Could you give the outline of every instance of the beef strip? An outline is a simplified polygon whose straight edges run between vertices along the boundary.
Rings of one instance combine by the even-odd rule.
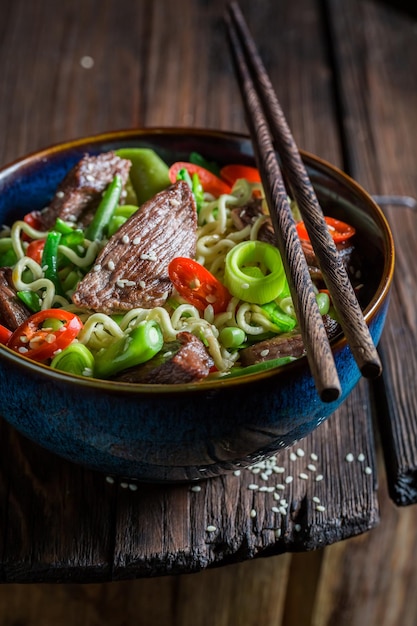
[[[265,361],[283,357],[291,356],[297,358],[302,357],[305,353],[305,348],[300,334],[286,334],[280,335],[261,341],[241,350],[240,355],[241,364],[245,367],[251,365]]]
[[[94,156],[85,155],[69,172],[60,184],[49,206],[37,214],[44,229],[47,230],[53,227],[58,217],[65,221],[71,221],[85,227],[90,222],[101,199],[103,192],[112,181],[116,174],[120,175],[125,186],[131,165],[130,161],[120,158],[113,152],[107,152]]]
[[[255,198],[243,207],[236,208],[232,210],[232,219],[237,229],[242,229],[247,225],[252,223],[259,217],[264,214],[262,207],[262,199]],[[319,265],[318,261],[310,241],[301,240],[301,245],[308,267],[312,280],[317,281],[323,281],[323,277]],[[276,237],[270,216],[264,216],[267,218],[260,228],[258,234],[258,239],[276,246]],[[354,248],[348,240],[347,242],[337,243],[336,247],[343,262],[348,271],[351,262],[351,258]]]
[[[173,258],[179,256],[194,257],[197,238],[197,215],[194,197],[188,184],[182,180],[167,188],[142,205],[140,209],[129,218],[110,239],[98,256],[94,267],[82,280],[73,296],[73,302],[80,307],[106,313],[122,312],[136,307],[149,308],[163,305],[172,289],[172,285],[168,273],[168,265]]]
[[[143,365],[124,371],[115,379],[123,382],[138,383],[168,384],[197,382],[208,376],[213,361],[207,352],[202,341],[192,334],[186,331],[178,333],[176,341],[167,343],[159,354]]]
[[[14,287],[12,279],[12,269],[8,267],[0,268],[0,323],[9,329],[13,331],[17,329],[31,314],[30,311],[17,296],[17,293]]]

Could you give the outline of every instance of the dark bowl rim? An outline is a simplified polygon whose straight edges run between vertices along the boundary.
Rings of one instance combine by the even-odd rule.
[[[190,384],[137,384],[97,379],[67,374],[35,362],[22,355],[18,355],[6,346],[0,345],[0,356],[25,370],[33,371],[37,377],[43,376],[50,381],[55,381],[69,385],[86,387],[108,391],[148,396],[184,394],[190,392],[206,392],[223,388],[231,388],[276,378],[291,371],[297,372],[309,365],[305,356],[283,366],[260,372],[228,378],[215,378]],[[117,140],[136,139],[146,135],[194,136],[236,141],[251,141],[247,134],[228,130],[193,127],[152,126],[132,129],[112,130],[76,138],[52,144],[26,154],[0,167],[0,178],[29,163],[44,160],[46,157],[88,144],[100,144]],[[387,220],[382,210],[367,191],[355,180],[336,166],[324,159],[301,148],[300,152],[305,162],[335,178],[364,200],[372,210],[372,217],[379,225],[384,241],[384,248],[389,253],[385,256],[382,278],[369,304],[364,310],[364,318],[368,325],[375,315],[379,307],[386,299],[393,279],[395,260],[394,240]],[[333,354],[347,346],[347,339],[342,335],[331,342]]]

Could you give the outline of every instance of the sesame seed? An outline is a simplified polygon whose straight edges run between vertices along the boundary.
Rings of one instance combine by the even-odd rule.
[[[241,289],[248,289],[250,285],[247,283],[241,283]]]
[[[323,480],[324,476],[321,474],[319,474],[317,475],[315,480],[318,482],[322,480]]]
[[[130,491],[137,491],[138,489],[138,485],[134,483],[129,483],[129,486],[128,487]]]
[[[124,482],[121,482],[120,484],[121,488],[126,489],[128,488],[128,483]]]
[[[22,346],[18,348],[18,352],[22,354],[24,354],[28,352],[28,348],[27,348],[23,346]]]
[[[108,268],[111,272],[112,271],[115,269],[115,264],[111,259],[108,263]]]
[[[318,505],[315,507],[317,511],[322,512],[323,512],[327,509],[322,505]]]
[[[360,453],[357,458],[357,459],[359,462],[363,462],[365,459],[365,455],[362,453]]]
[[[141,240],[139,236],[138,236],[134,238],[132,242],[134,246],[139,244]]]
[[[316,471],[316,466],[313,464],[308,464],[307,468],[311,471],[314,472]]]
[[[101,270],[101,264],[96,264],[95,266],[94,264],[93,271],[97,272]]]
[[[130,240],[129,236],[125,234],[122,238],[122,242],[125,244],[128,244]]]
[[[255,509],[252,509],[250,512],[250,516],[251,518],[255,518],[257,514]]]
[[[320,499],[316,496],[313,496],[312,500],[314,500],[312,501],[318,504],[320,503]]]
[[[91,56],[87,55],[83,55],[85,56],[81,57],[80,62],[81,67],[85,69],[91,69],[94,65],[94,60]]]
[[[308,480],[308,475],[305,473],[300,473],[299,476],[299,478],[304,480]]]
[[[271,508],[272,512],[277,513],[281,512],[280,511],[278,507],[274,506]]]
[[[311,452],[310,457],[313,461],[318,461],[318,455],[314,453],[312,453]]]
[[[56,196],[58,198],[63,198],[64,196],[64,192],[62,191],[57,191]]]
[[[354,459],[354,455],[352,453],[348,453],[345,458],[346,461],[350,463],[351,461],[352,463]]]
[[[281,499],[280,502],[281,505],[287,507],[288,505],[287,501],[285,500],[287,499]]]
[[[276,538],[279,538],[281,535],[281,530],[282,529],[279,528],[275,529],[274,533]]]
[[[201,486],[197,485],[195,485],[191,487],[191,491],[194,492],[200,492],[201,490]]]
[[[294,529],[296,532],[300,532],[302,527],[301,526],[300,524],[295,524]]]
[[[269,474],[265,472],[262,472],[261,474],[261,478],[266,481],[268,480],[269,476]]]
[[[279,507],[279,511],[282,515],[286,515],[287,513],[287,508],[283,506],[281,506]]]
[[[303,449],[299,448],[298,448],[296,452],[299,457],[304,457],[305,455],[305,453]]]
[[[265,349],[260,352],[260,356],[265,357],[269,354],[269,349]]]
[[[280,466],[274,466],[273,469],[274,472],[280,474],[285,472],[285,468]]]
[[[106,482],[110,484],[114,484],[115,481],[113,477],[111,476],[106,476]]]
[[[292,461],[296,461],[297,459],[297,455],[293,452],[291,453],[290,454],[290,460]]]
[[[268,491],[268,487],[264,486],[261,486],[259,489],[260,492],[266,492]]]
[[[285,486],[281,484],[277,484],[276,487],[276,489],[281,490],[285,490]]]
[[[235,477],[236,475],[237,477],[241,475],[241,470],[236,470],[233,472]]]
[[[215,532],[217,530],[216,526],[212,525],[208,525],[210,526],[207,526],[206,531],[210,533]]]
[[[372,473],[372,468],[368,466],[367,466],[364,471],[366,473],[364,474],[371,475]]]
[[[139,286],[143,289],[146,287],[146,284],[144,280],[140,280],[139,282]]]
[[[290,475],[286,477],[285,480],[286,483],[289,484],[293,481],[293,476]]]
[[[260,487],[256,484],[252,484],[254,483],[248,485],[248,487],[249,490],[258,490],[259,488]]]

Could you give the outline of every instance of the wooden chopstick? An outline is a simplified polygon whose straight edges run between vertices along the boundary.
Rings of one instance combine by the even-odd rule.
[[[347,273],[325,222],[323,213],[306,170],[271,83],[237,2],[230,3],[226,21],[232,55],[234,61],[253,145],[277,239],[277,243],[282,256],[311,370],[321,398],[328,401],[336,398],[340,392],[340,384],[328,339],[316,302],[313,287],[307,265],[295,227],[294,220],[287,199],[287,189],[283,180],[290,186],[289,191],[296,200],[342,328],[361,373],[368,378],[378,376],[382,369],[379,357]],[[276,157],[276,151],[280,156],[281,168]]]

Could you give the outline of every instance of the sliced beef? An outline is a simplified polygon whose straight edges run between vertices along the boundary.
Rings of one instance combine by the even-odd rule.
[[[301,335],[297,334],[287,334],[279,335],[252,345],[240,351],[240,359],[243,366],[247,366],[273,359],[290,356],[298,358],[306,354]]]
[[[120,158],[113,152],[108,152],[93,156],[84,156],[70,171],[58,187],[56,193],[49,206],[39,214],[42,226],[46,230],[53,227],[58,216],[61,220],[77,222],[79,226],[85,226],[90,222],[101,199],[103,192],[112,181],[116,174],[120,175],[125,186],[131,165],[130,161]]]
[[[9,329],[13,331],[17,329],[31,314],[29,310],[18,297],[12,281],[12,270],[8,267],[0,268],[0,323]]]
[[[122,312],[136,307],[151,308],[164,304],[173,287],[168,274],[168,265],[173,258],[178,256],[195,257],[197,234],[197,215],[194,197],[187,183],[179,181],[167,189],[157,194],[128,219],[110,239],[98,256],[95,267],[89,271],[80,283],[73,297],[74,303],[80,307],[106,313]]]
[[[166,344],[161,352],[155,357],[143,365],[126,371],[118,376],[117,380],[125,382],[136,383],[168,384],[197,382],[208,376],[213,361],[207,352],[201,340],[189,332],[180,332],[175,341]]]

